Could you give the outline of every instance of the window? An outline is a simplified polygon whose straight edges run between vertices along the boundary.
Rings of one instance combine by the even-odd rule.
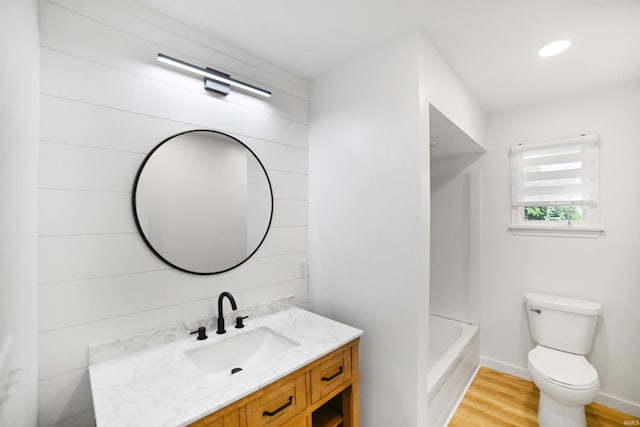
[[[512,222],[511,230],[540,230],[600,232],[598,191],[599,185],[599,148],[598,135],[584,135],[574,138],[540,143],[522,144],[511,147]]]

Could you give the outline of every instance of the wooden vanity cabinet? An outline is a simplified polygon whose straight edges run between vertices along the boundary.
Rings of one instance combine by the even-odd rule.
[[[244,398],[190,425],[194,427],[359,427],[358,393],[359,379],[359,338],[325,356],[272,383]]]
[[[291,378],[278,381],[264,388],[258,392],[259,396],[246,405],[247,418],[248,426],[259,426],[270,427],[283,426],[287,422],[303,412],[307,408],[306,389],[306,377],[305,373],[300,373]]]

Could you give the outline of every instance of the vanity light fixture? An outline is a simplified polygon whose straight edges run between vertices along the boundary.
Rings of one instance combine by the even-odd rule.
[[[538,55],[542,57],[548,57],[557,55],[563,52],[570,47],[572,41],[568,40],[558,40],[544,46],[538,51]]]
[[[229,75],[208,67],[202,68],[188,63],[181,60],[170,57],[159,52],[156,60],[204,77],[205,89],[227,96],[230,92],[230,85],[252,93],[267,97],[271,97],[271,92],[241,81],[233,79]]]

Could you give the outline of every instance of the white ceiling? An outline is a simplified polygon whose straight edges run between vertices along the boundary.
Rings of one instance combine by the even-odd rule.
[[[293,73],[311,80],[361,52],[401,32],[421,27],[485,110],[493,112],[558,97],[581,93],[634,80],[640,79],[640,0],[256,0],[137,0],[142,4],[157,10]],[[537,57],[537,51],[542,45],[560,38],[571,38],[574,44],[564,55],[548,58]]]

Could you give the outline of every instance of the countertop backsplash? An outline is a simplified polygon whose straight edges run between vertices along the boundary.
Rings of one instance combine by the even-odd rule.
[[[213,316],[205,319],[195,320],[168,326],[112,341],[89,346],[89,364],[92,365],[121,357],[162,345],[169,344],[186,337],[203,325],[207,330],[207,334],[215,334],[217,317]],[[286,309],[294,305],[294,296],[289,296],[251,307],[241,308],[235,311],[225,310],[225,324],[229,327],[233,327],[236,316],[247,316],[252,319]]]

